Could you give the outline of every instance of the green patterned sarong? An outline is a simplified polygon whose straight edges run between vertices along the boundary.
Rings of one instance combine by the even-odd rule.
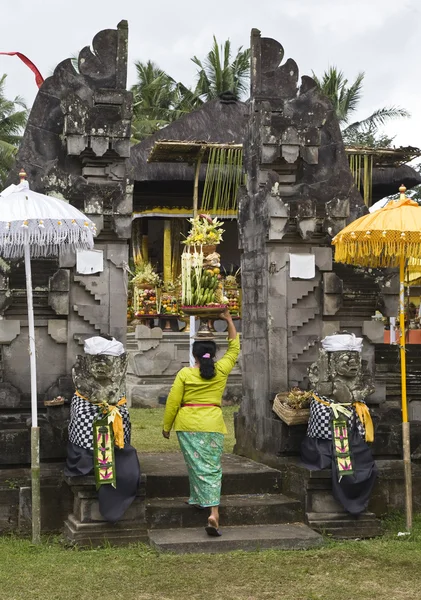
[[[185,461],[188,471],[190,487],[190,493],[189,504],[199,505],[205,507],[218,506],[220,502],[222,475],[221,458],[223,450],[224,435],[220,433],[210,432],[201,432],[177,431],[177,436]]]

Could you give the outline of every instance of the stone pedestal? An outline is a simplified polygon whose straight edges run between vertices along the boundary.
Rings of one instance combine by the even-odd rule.
[[[142,475],[136,498],[119,522],[113,524],[104,520],[99,512],[98,497],[93,476],[65,478],[74,496],[73,511],[67,518],[64,524],[64,537],[69,543],[81,546],[100,546],[106,542],[115,545],[126,545],[132,542],[147,542],[148,538],[145,517],[145,489],[146,477]]]
[[[0,412],[0,467],[5,466],[28,464],[31,462],[30,453],[30,441],[31,413],[29,408],[12,409]],[[68,435],[67,429],[69,420],[69,403],[62,406],[44,408],[40,407],[39,421],[40,433],[40,457],[42,461],[65,458]]]

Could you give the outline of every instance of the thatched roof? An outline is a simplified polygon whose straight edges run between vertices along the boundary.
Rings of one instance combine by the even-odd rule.
[[[410,189],[421,184],[421,175],[408,165],[402,165],[397,167],[381,167],[373,168],[372,179],[373,201],[374,202],[389,195],[398,193],[399,187],[403,184],[408,189]]]
[[[148,159],[155,144],[159,140],[177,140],[199,142],[233,144],[243,144],[246,134],[248,108],[246,104],[238,101],[226,102],[219,98],[203,105],[200,109],[188,114],[132,147],[129,163],[129,176],[136,181],[185,180],[193,182],[194,168],[185,163],[181,164],[171,163],[147,163]],[[203,167],[203,176],[206,171]]]
[[[397,167],[407,163],[421,156],[421,150],[418,148],[410,146],[406,147],[380,148],[373,148],[362,146],[346,146],[345,148],[347,155],[357,154],[358,155],[363,155],[367,154],[372,156],[374,167]]]
[[[205,104],[194,112],[188,114],[132,147],[129,163],[129,177],[137,182],[146,181],[152,182],[167,181],[187,181],[192,183],[194,178],[194,167],[186,162],[176,163],[173,158],[169,158],[170,162],[147,162],[157,141],[173,141],[233,144],[245,144],[248,115],[248,104],[237,101],[227,101],[219,98]],[[421,183],[421,176],[412,168],[402,163],[418,155],[420,151],[414,148],[403,148],[391,149],[377,149],[374,157],[373,180],[372,185],[374,201],[397,192],[402,183],[409,189]],[[359,153],[372,152],[372,149],[356,148],[346,148],[348,154],[355,152]],[[206,165],[201,168],[201,180],[204,180]]]

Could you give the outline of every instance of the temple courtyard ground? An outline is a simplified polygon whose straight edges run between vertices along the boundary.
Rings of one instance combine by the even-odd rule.
[[[421,516],[416,517],[412,534],[409,538],[396,535],[405,528],[403,518],[397,515],[384,523],[385,532],[382,538],[365,541],[334,542],[327,538],[323,547],[314,550],[241,552],[208,555],[200,554],[187,555],[161,554],[147,546],[139,544],[124,548],[103,547],[98,549],[84,550],[65,547],[60,537],[44,538],[42,545],[35,547],[28,540],[11,537],[0,538],[0,600],[139,600],[188,598],[192,600],[267,600],[271,599],[300,600],[406,600],[419,600],[421,596]],[[168,442],[161,435],[162,409],[132,409],[133,442],[140,452],[165,452],[178,451],[176,437]],[[233,423],[234,407],[223,407],[229,431],[226,441],[226,451],[231,453],[234,442]]]

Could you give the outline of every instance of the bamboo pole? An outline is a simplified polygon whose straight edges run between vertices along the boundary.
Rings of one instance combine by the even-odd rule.
[[[406,360],[405,337],[405,306],[404,287],[405,265],[405,258],[401,254],[400,261],[400,292],[399,296],[400,320],[400,330],[401,334],[400,341],[400,352],[401,366],[402,420],[403,456],[404,467],[405,487],[406,525],[408,531],[412,530],[412,476],[411,465],[410,442],[410,424],[408,420],[407,394],[406,383]]]
[[[363,188],[364,198],[364,202],[367,207],[369,206],[369,196],[370,192],[369,187],[370,189],[369,179],[370,175],[369,170],[369,155],[364,155],[364,185],[363,183],[364,189]]]
[[[163,275],[164,283],[172,282],[172,270],[171,268],[172,264],[172,260],[171,227],[171,221],[166,219],[164,221],[163,250]]]
[[[198,211],[198,196],[199,178],[201,165],[203,157],[206,147],[202,146],[198,156],[196,164],[194,182],[193,205],[193,217],[197,217]]]
[[[41,521],[40,476],[40,431],[38,425],[37,382],[36,357],[34,318],[30,250],[28,242],[24,248],[24,255],[26,279],[27,302],[28,308],[28,328],[29,344],[31,387],[31,418],[32,422],[31,431],[31,484],[32,506],[32,543],[39,544],[41,540]]]

